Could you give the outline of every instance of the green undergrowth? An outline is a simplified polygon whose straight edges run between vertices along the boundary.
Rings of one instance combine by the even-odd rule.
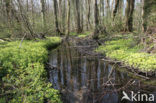
[[[72,36],[76,36],[78,34],[75,32],[70,32],[70,34],[68,35]]]
[[[48,103],[57,103],[61,102],[59,96],[58,91],[52,88],[51,87],[51,83],[48,83],[46,71],[44,67],[44,63],[48,60],[48,49],[52,48],[56,46],[60,43],[61,39],[58,37],[51,37],[45,40],[30,41],[26,41],[26,40],[22,42],[22,45],[20,45],[20,41],[8,42],[2,42],[0,44],[0,76],[1,80],[0,85],[0,103],[41,103],[45,102],[46,99]]]
[[[81,33],[77,36],[80,38],[83,38],[91,34],[91,32],[87,31],[88,32]]]
[[[112,59],[117,60],[122,62],[126,65],[134,67],[139,69],[144,72],[155,71],[156,69],[156,54],[150,54],[143,52],[141,52],[141,49],[144,47],[142,46],[138,44],[137,45],[137,40],[133,39],[133,37],[123,38],[122,36],[116,39],[112,39],[111,41],[107,41],[106,40],[105,45],[99,46],[96,51],[101,53],[105,53],[107,57]]]
[[[86,32],[79,33],[79,34],[75,32],[70,32],[70,36],[78,36],[79,38],[83,38],[91,34],[93,32],[89,31],[84,31]]]

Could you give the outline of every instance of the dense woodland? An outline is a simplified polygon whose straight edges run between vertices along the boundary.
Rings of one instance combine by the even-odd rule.
[[[64,41],[68,42],[74,47],[84,47],[81,52],[92,52],[91,57],[95,54],[102,56],[107,62],[112,62],[130,70],[134,74],[148,80],[156,74],[156,4],[156,0],[0,0],[0,103],[62,103],[60,96],[59,91],[52,88],[52,84],[48,82],[46,67],[50,68],[48,63],[49,53],[51,49],[53,49],[59,45]],[[70,54],[69,58],[64,57],[72,63],[71,55]],[[155,86],[156,82],[152,81],[149,85]],[[64,53],[62,55],[68,51],[63,49]],[[74,53],[69,50],[69,54]],[[97,67],[99,63],[96,63],[95,67]],[[60,54],[59,48],[57,53]],[[121,86],[118,90],[122,90]],[[110,79],[108,75],[108,82]]]
[[[24,36],[30,39],[37,37],[43,37],[46,35],[64,35],[68,36],[72,32],[81,33],[85,31],[90,31],[94,34],[93,38],[97,38],[100,33],[104,35],[114,32],[132,32],[134,31],[141,35],[142,37],[144,32],[151,28],[155,29],[155,7],[156,3],[155,0],[36,0],[38,1],[32,0],[1,0],[0,3],[0,38],[8,37],[11,38],[20,38]]]

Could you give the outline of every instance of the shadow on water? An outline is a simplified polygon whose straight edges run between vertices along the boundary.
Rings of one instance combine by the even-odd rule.
[[[62,99],[64,103],[121,103],[121,99],[123,96],[123,91],[125,91],[130,97],[132,91],[139,94],[137,96],[142,93],[151,94],[156,94],[156,81],[154,80],[151,81],[143,80],[140,78],[136,77],[127,71],[123,68],[119,68],[118,65],[110,64],[107,62],[102,61],[99,57],[87,56],[85,56],[80,53],[71,45],[67,42],[66,42],[56,49],[52,51],[49,60],[49,64],[54,67],[56,68],[54,69],[49,70],[49,77],[50,81],[53,85],[54,88],[59,90],[61,93]],[[123,100],[122,103],[134,103],[127,100]]]

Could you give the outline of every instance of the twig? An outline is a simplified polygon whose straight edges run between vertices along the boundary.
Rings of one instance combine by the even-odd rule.
[[[25,34],[21,40],[19,48],[21,48],[22,44],[23,41],[26,35],[26,32]]]

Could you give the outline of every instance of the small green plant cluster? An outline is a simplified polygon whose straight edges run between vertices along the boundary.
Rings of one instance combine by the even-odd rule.
[[[117,40],[116,39],[114,40],[108,41],[104,44],[106,45],[99,46],[96,51],[98,52],[105,53],[108,58],[109,56],[109,58],[121,61],[125,63],[125,65],[128,65],[139,69],[144,72],[151,71],[155,71],[156,69],[156,56],[155,54],[151,54],[140,52],[140,51],[143,47],[140,45],[134,43],[136,42],[133,38],[125,39],[121,38]]]
[[[70,34],[68,35],[72,36],[76,36],[78,34],[75,32],[70,32]]]
[[[19,103],[41,103],[45,102],[45,100],[49,103],[57,103],[61,102],[59,96],[58,91],[52,88],[51,87],[51,83],[48,83],[47,78],[46,71],[44,67],[44,63],[47,61],[48,57],[48,52],[47,48],[49,49],[59,44],[61,40],[60,39],[59,37],[51,37],[45,40],[31,41],[26,41],[26,40],[22,42],[22,46],[20,41],[8,42],[4,44],[0,43],[0,79],[1,77],[0,84],[1,87],[0,92],[1,96],[0,98],[0,102]]]
[[[79,39],[80,38],[83,38],[91,34],[91,32],[90,31],[86,31],[86,32],[78,34]]]
[[[74,32],[70,32],[70,36],[78,36],[79,38],[83,38],[91,34],[91,31],[86,31],[82,33],[77,34],[79,33]]]

